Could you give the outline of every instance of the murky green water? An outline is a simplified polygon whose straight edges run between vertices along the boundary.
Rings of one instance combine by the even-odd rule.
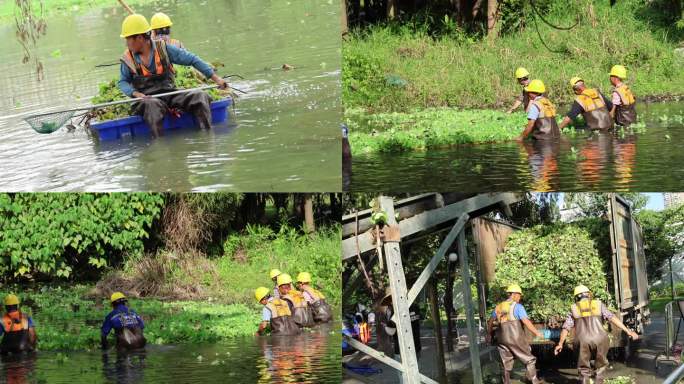
[[[621,191],[684,190],[684,152],[681,147],[684,142],[684,102],[639,104],[638,112],[647,125],[646,132],[637,134],[624,133],[592,134],[581,133],[573,137],[565,136],[561,141],[548,144],[510,143],[460,146],[449,149],[400,154],[355,156],[352,161],[351,174],[345,174],[345,189],[356,191],[412,191],[456,190],[466,192],[526,190],[551,191],[571,191],[604,190]]]
[[[155,190],[194,191],[234,190],[245,191],[327,191],[340,189],[340,65],[339,2],[322,0],[280,1],[217,0],[196,1],[177,0],[173,1],[153,1],[134,7],[136,11],[149,16],[160,10],[170,15],[174,22],[172,36],[182,40],[187,48],[206,60],[226,63],[218,74],[240,74],[246,78],[232,84],[250,93],[238,99],[234,124],[215,127],[213,132],[184,131],[155,140],[145,139],[100,145],[84,132],[69,133],[64,129],[50,135],[39,135],[21,120],[27,115],[59,109],[84,106],[97,91],[98,83],[118,76],[118,66],[95,69],[96,64],[116,62],[124,49],[124,41],[119,37],[124,11],[114,0],[109,7],[81,11],[48,18],[48,34],[38,41],[38,52],[45,68],[45,80],[37,82],[34,66],[21,64],[22,52],[12,23],[0,24],[0,63],[3,69],[0,79],[0,186],[4,191],[69,190]],[[294,65],[294,70],[282,71],[282,64]]]
[[[128,354],[104,353],[99,350],[63,353],[55,352],[39,352],[32,356],[26,356],[19,359],[3,358],[0,374],[0,382],[11,384],[16,383],[51,383],[60,384],[89,383],[118,383],[122,384],[145,383],[330,383],[341,382],[340,351],[341,337],[337,327],[328,324],[294,337],[251,337],[233,340],[227,343],[204,345],[148,346],[145,351]]]

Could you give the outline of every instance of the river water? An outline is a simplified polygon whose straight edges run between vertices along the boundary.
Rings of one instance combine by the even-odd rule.
[[[639,118],[647,124],[644,133],[617,132],[609,133],[592,133],[581,130],[574,136],[564,135],[561,141],[545,144],[515,142],[458,146],[454,148],[395,154],[361,155],[352,158],[351,173],[345,174],[345,189],[356,191],[378,191],[409,192],[447,190],[466,192],[535,190],[540,191],[629,191],[684,190],[684,152],[680,146],[684,141],[684,102],[639,104]]]
[[[190,1],[174,0],[133,6],[136,12],[149,16],[158,11],[169,13],[174,23],[171,35],[183,41],[187,48],[209,62],[218,61],[226,65],[218,71],[220,75],[239,74],[246,79],[231,84],[249,93],[237,99],[234,120],[209,132],[186,130],[155,140],[143,138],[100,145],[83,130],[68,133],[66,128],[49,135],[37,134],[21,119],[31,114],[83,106],[97,93],[99,83],[118,77],[118,66],[95,68],[98,64],[117,62],[126,45],[119,35],[125,11],[113,0],[111,6],[62,12],[49,16],[47,34],[39,40],[35,51],[43,62],[45,78],[38,82],[34,65],[22,63],[22,49],[16,39],[13,20],[0,21],[0,64],[4,69],[0,79],[0,184],[3,191],[93,191],[114,190],[231,191],[327,191],[340,189],[340,65],[339,3],[329,0],[275,1],[221,0]],[[295,68],[282,70],[283,63]]]

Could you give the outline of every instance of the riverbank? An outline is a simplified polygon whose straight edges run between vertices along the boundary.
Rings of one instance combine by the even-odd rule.
[[[544,79],[551,100],[556,104],[569,103],[573,96],[567,84],[570,77],[580,75],[592,86],[607,92],[610,88],[608,73],[613,64],[624,64],[629,70],[628,83],[639,99],[670,98],[683,94],[684,82],[683,60],[673,53],[679,42],[671,40],[679,35],[660,25],[649,7],[635,0],[619,1],[612,9],[606,2],[593,3],[593,16],[582,17],[578,26],[568,31],[556,30],[540,23],[539,31],[547,46],[561,53],[551,52],[542,45],[532,24],[521,31],[491,40],[474,37],[457,30],[449,34],[431,36],[418,24],[409,23],[374,26],[352,32],[343,45],[343,100],[347,108],[363,107],[373,112],[408,112],[417,108],[454,107],[474,109],[489,108],[505,110],[521,91],[512,74],[517,66],[525,66],[533,78]],[[567,4],[559,2],[546,17],[552,24],[564,26],[573,24],[573,18],[568,16]]]

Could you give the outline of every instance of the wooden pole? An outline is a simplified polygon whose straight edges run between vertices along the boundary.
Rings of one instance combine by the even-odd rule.
[[[470,283],[470,275],[468,257],[465,236],[465,230],[462,230],[458,239],[458,254],[460,262],[463,298],[469,339],[469,348],[471,363],[474,384],[483,384],[479,348],[479,333],[478,324],[475,323]]]
[[[447,383],[447,378],[445,360],[445,354],[444,349],[440,315],[439,310],[437,290],[433,278],[426,285],[430,302],[430,309],[434,327],[436,350],[436,356],[438,371],[438,381],[441,383]]]
[[[129,14],[133,14],[135,13],[132,8],[125,3],[124,0],[118,0],[118,1],[125,9]]]

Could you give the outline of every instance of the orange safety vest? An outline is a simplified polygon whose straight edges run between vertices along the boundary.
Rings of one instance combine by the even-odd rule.
[[[146,77],[149,77],[153,75],[163,75],[167,67],[172,74],[175,74],[175,70],[168,57],[168,54],[166,48],[166,41],[159,39],[161,40],[154,40],[153,49],[155,68],[155,73],[151,72],[147,65],[136,61],[131,51],[127,49],[122,55],[121,60],[130,70],[133,75],[138,75]]]
[[[271,313],[271,317],[272,319],[285,316],[291,316],[291,312],[288,303],[283,300],[274,298],[266,304],[266,308],[268,308]]]
[[[606,106],[603,99],[600,95],[597,90],[593,89],[586,88],[580,95],[577,95],[576,100],[584,110],[585,112],[589,112]]]
[[[496,317],[499,323],[503,323],[511,321],[515,321],[520,320],[515,318],[514,312],[514,308],[516,304],[513,300],[508,300],[498,304],[495,309]]]
[[[319,291],[312,287],[308,285],[302,285],[302,290],[306,292],[310,295],[311,295],[314,301],[314,302],[323,299],[325,299],[325,296]]]
[[[307,307],[307,303],[302,293],[296,290],[292,289],[288,292],[289,293],[282,298],[287,299],[292,303],[294,308],[305,308]]]
[[[627,85],[624,83],[614,89],[615,93],[616,91],[620,97],[623,106],[627,106],[635,103],[635,97],[634,95]]]
[[[601,316],[601,302],[598,300],[581,300],[576,304],[571,305],[571,311],[574,318],[588,317],[597,316]]]
[[[28,321],[28,317],[24,314],[19,311],[14,311],[10,313],[5,313],[3,317],[3,329],[5,333],[8,333],[21,331],[25,331],[29,329]]]

